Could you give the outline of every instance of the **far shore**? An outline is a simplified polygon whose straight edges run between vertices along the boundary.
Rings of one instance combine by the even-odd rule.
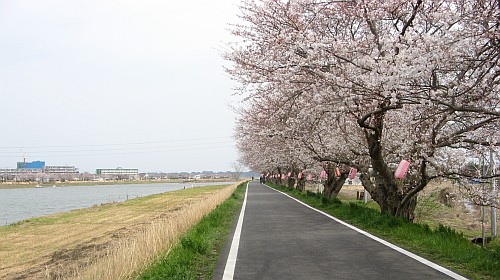
[[[238,179],[230,178],[220,178],[218,179],[173,179],[151,180],[113,180],[91,181],[66,181],[62,182],[60,181],[43,183],[31,182],[4,182],[0,183],[0,189],[15,189],[24,188],[47,187],[60,187],[83,186],[94,186],[111,185],[134,184],[150,184],[173,183],[184,183],[188,182],[192,183],[215,182],[233,182],[238,181]]]

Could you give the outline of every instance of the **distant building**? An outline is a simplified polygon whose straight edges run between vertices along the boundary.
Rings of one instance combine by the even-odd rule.
[[[78,169],[74,166],[45,166],[44,171],[45,173],[54,174],[77,174],[79,173]]]
[[[119,167],[118,168],[112,169],[96,169],[96,175],[99,176],[107,178],[115,178],[120,179],[136,177],[139,174],[138,169],[126,169]]]
[[[12,169],[9,168],[5,169],[0,169],[0,176],[2,179],[4,181],[13,179],[18,173],[19,172],[18,169]]]
[[[45,162],[43,161],[38,161],[28,162],[25,161],[21,162],[17,162],[17,169],[33,169],[31,170],[38,169],[43,170],[45,166]]]
[[[54,181],[63,179],[67,180],[76,178],[74,174],[79,174],[78,169],[74,166],[46,166],[44,161],[37,161],[27,162],[25,159],[21,162],[17,162],[17,169],[11,169],[10,168],[4,169],[0,169],[0,176],[1,180],[5,181],[9,180],[20,181],[36,181],[43,180],[47,181],[52,180]]]
[[[7,168],[5,169],[0,169],[0,174],[13,175],[17,174],[18,172],[18,170],[16,169]]]
[[[155,180],[168,179],[167,173],[161,172],[150,172],[146,173],[139,173],[139,178],[142,180]]]

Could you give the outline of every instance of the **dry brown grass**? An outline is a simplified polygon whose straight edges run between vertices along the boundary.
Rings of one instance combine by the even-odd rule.
[[[429,224],[432,228],[442,224],[448,226],[463,233],[469,237],[476,237],[481,236],[481,214],[479,206],[472,206],[466,207],[464,203],[466,200],[465,195],[460,192],[450,181],[440,181],[429,184],[419,195],[419,203],[417,206],[416,212],[420,211],[420,216],[417,216],[419,222]],[[439,200],[439,192],[446,190],[454,194],[455,198],[448,206]],[[486,221],[487,235],[489,235],[490,223],[490,210],[487,206],[486,217]],[[500,215],[497,215],[497,225],[500,221]]]
[[[106,205],[52,215],[14,226],[0,227],[0,279],[65,279],[69,278],[82,279],[125,279],[142,268],[159,254],[165,251],[191,226],[228,197],[235,190],[236,184],[229,186],[216,186],[195,188],[137,199],[126,202]]]

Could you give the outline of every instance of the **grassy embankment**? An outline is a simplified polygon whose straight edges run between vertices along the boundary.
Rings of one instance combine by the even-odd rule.
[[[136,279],[211,279],[213,270],[218,258],[219,253],[222,248],[236,214],[242,202],[246,183],[241,183],[231,197],[206,216],[183,236],[181,237],[180,242],[169,251],[162,255],[143,272]]]
[[[426,224],[409,223],[403,220],[385,215],[381,215],[379,210],[366,206],[361,202],[343,202],[338,199],[329,199],[321,195],[310,192],[300,193],[294,189],[290,190],[280,186],[269,184],[273,187],[333,216],[362,229],[421,256],[450,268],[465,276],[475,279],[500,279],[500,239],[496,239],[485,249],[470,243],[464,234],[442,225],[432,228]],[[362,244],[359,249],[362,250]]]
[[[0,226],[0,279],[38,279],[42,278],[59,279],[123,279],[141,270],[154,260],[160,254],[168,250],[189,228],[230,196],[236,188],[236,184],[229,186],[218,186],[200,187],[144,197],[119,203],[109,204],[26,220],[9,226]]]

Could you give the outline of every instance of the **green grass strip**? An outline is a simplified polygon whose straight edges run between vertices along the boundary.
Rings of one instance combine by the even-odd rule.
[[[411,223],[402,219],[380,214],[377,210],[366,207],[362,202],[353,202],[345,203],[337,199],[331,199],[319,194],[310,192],[302,193],[296,190],[272,184],[268,184],[278,190],[288,194],[311,206],[368,232],[416,254],[456,271],[460,274],[473,279],[500,279],[500,238],[497,238],[485,249],[473,244],[462,234],[448,227],[441,225],[434,229],[430,228],[427,224],[419,224]],[[362,250],[362,243],[359,248]]]
[[[136,279],[211,279],[213,270],[217,261],[220,252],[236,215],[242,203],[245,189],[246,183],[241,183],[229,198],[210,213],[204,217],[185,234],[180,239],[179,243],[153,263],[143,272]]]

